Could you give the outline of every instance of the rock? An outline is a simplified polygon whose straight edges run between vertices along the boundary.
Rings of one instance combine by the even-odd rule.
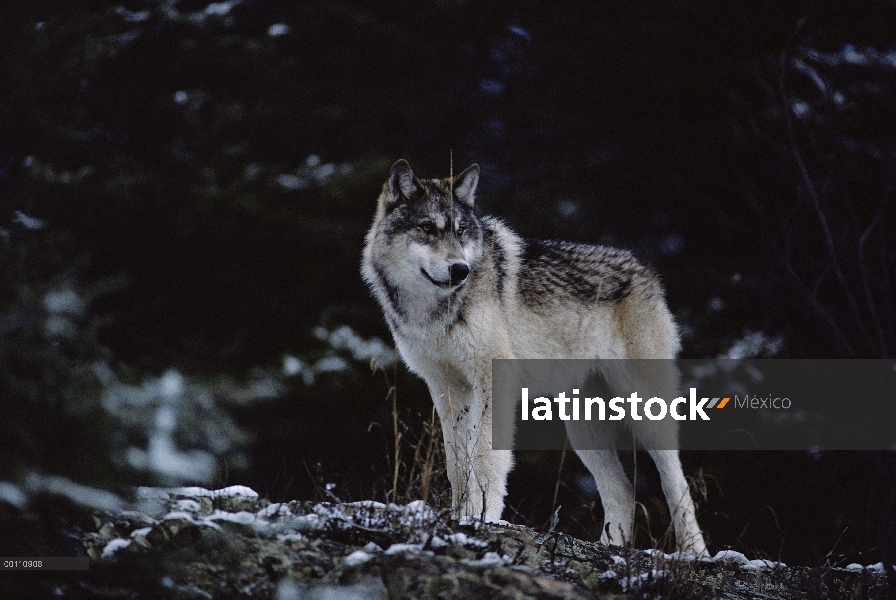
[[[709,560],[605,546],[556,532],[542,533],[523,526],[466,519],[459,522],[421,502],[399,505],[373,502],[337,503],[296,502],[273,504],[244,487],[213,491],[196,488],[140,489],[140,511],[108,511],[97,514],[95,531],[83,533],[80,538],[93,562],[81,581],[72,583],[96,597],[276,598],[280,600],[324,598],[503,598],[540,599],[646,597],[761,599],[814,597],[849,598],[883,598],[888,591],[883,569],[812,569],[756,560],[728,550]]]

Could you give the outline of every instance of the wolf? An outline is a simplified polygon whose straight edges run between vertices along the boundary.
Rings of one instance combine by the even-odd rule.
[[[476,163],[457,175],[439,179],[419,179],[404,159],[393,164],[377,202],[372,226],[366,236],[361,269],[363,277],[383,311],[400,355],[411,371],[425,379],[441,422],[454,510],[459,514],[501,519],[507,480],[513,461],[510,451],[492,449],[491,359],[520,358],[674,358],[680,346],[677,328],[664,300],[664,292],[655,273],[625,250],[575,243],[521,238],[498,218],[480,215],[475,200],[480,168]],[[601,542],[621,544],[631,539],[635,495],[615,450],[584,449],[583,434],[568,431],[574,449],[595,480],[605,513]],[[677,450],[648,450],[657,467],[672,518],[678,550],[706,556],[706,548]],[[675,437],[670,448],[676,448],[677,432],[674,422],[661,434]],[[652,433],[633,431],[639,439]],[[665,384],[677,386],[677,378]]]

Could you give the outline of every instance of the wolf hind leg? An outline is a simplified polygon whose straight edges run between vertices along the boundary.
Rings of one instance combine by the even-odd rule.
[[[623,545],[629,542],[632,536],[632,521],[634,510],[634,495],[632,487],[615,450],[576,450],[577,454],[594,478],[600,497],[604,512],[603,526],[600,541],[605,544]]]
[[[667,415],[664,419],[656,421],[645,418],[631,421],[632,430],[636,438],[650,454],[659,472],[662,487],[672,519],[678,550],[699,556],[706,556],[707,552],[704,540],[696,519],[695,508],[688,484],[684,475],[679,455],[679,424]],[[634,389],[641,390],[645,402],[654,397],[670,400],[678,396],[679,370],[672,359],[657,360],[639,360],[625,361]]]
[[[696,519],[695,508],[688,484],[684,474],[677,450],[655,450],[648,450],[659,472],[662,487],[670,512],[675,533],[678,550],[700,557],[708,555],[703,536]]]
[[[565,425],[570,443],[594,479],[600,497],[604,512],[601,542],[605,544],[624,545],[632,540],[632,524],[634,513],[634,493],[631,483],[622,466],[617,451],[617,438],[619,431],[613,424],[584,421],[567,421]]]

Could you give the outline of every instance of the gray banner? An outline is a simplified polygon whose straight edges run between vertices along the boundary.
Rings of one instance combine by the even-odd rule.
[[[9,571],[15,570],[34,571],[63,570],[89,570],[89,559],[85,557],[4,557],[0,559],[0,570]]]
[[[715,450],[896,450],[896,360],[683,359],[679,360],[493,360],[493,445],[494,449],[561,450],[567,441],[576,449],[632,449],[635,445],[645,449]]]

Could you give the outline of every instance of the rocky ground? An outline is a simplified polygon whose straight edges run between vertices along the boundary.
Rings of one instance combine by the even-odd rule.
[[[740,599],[805,598],[884,598],[889,593],[883,568],[812,569],[747,559],[741,554],[727,550],[708,560],[626,549],[582,541],[558,532],[543,533],[518,525],[451,519],[418,501],[404,506],[371,502],[341,503],[270,503],[250,489],[238,486],[221,490],[140,488],[134,509],[97,513],[94,531],[81,534],[84,551],[92,558],[90,570],[58,582],[53,592],[60,597],[137,598],[275,598],[279,600],[315,599],[472,598],[556,599],[567,598],[713,598]]]

